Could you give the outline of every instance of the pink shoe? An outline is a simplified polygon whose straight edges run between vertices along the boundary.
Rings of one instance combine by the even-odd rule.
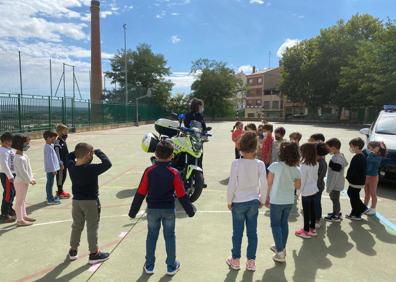
[[[310,239],[312,237],[309,234],[309,232],[307,232],[302,228],[298,230],[295,233],[296,236],[306,239]]]
[[[226,260],[226,264],[230,267],[235,270],[240,270],[240,259],[235,259],[231,257]]]
[[[310,229],[310,232],[309,230],[308,235],[310,235],[312,237],[316,237],[318,235],[316,229]]]
[[[250,271],[255,271],[256,269],[256,267],[255,260],[251,259],[252,260],[248,260],[246,263],[246,269]]]

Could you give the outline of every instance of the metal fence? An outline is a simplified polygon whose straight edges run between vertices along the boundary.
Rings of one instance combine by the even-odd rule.
[[[138,109],[138,118],[136,114],[136,106],[132,104],[127,105],[110,103],[92,103],[88,100],[59,97],[14,94],[4,93],[0,93],[0,132],[25,132],[52,129],[59,123],[63,123],[72,128],[77,128],[87,126],[105,124],[135,122],[137,118],[140,121],[154,120],[167,114],[164,108],[158,105],[148,104],[139,104]]]

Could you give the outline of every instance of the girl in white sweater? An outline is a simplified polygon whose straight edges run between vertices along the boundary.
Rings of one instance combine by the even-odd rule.
[[[304,220],[304,227],[296,231],[295,234],[297,236],[308,239],[312,237],[317,235],[315,227],[316,220],[315,209],[315,201],[316,195],[319,191],[317,184],[318,180],[318,170],[319,166],[317,162],[316,144],[312,143],[306,143],[300,147],[302,162],[300,167],[301,175],[301,187],[300,192],[302,197],[302,201]]]
[[[240,139],[239,148],[243,158],[234,160],[232,164],[230,178],[228,186],[227,199],[228,207],[232,213],[233,230],[232,243],[232,255],[225,261],[232,269],[239,270],[240,268],[241,246],[245,224],[246,226],[248,241],[246,270],[255,271],[256,267],[255,263],[257,246],[257,227],[258,209],[264,205],[267,187],[266,170],[263,162],[256,159],[257,143],[257,136],[255,132],[245,132]]]
[[[17,219],[17,226],[28,226],[32,224],[36,220],[28,217],[26,212],[25,201],[29,184],[33,185],[37,184],[33,176],[28,156],[24,154],[29,148],[30,137],[21,134],[17,134],[13,136],[12,146],[16,151],[14,163],[16,175],[14,182],[16,193],[16,199],[15,208]]]

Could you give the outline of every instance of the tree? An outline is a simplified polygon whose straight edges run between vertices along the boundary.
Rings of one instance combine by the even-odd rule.
[[[190,98],[189,96],[182,93],[176,93],[175,95],[170,97],[167,107],[167,108],[169,112],[173,112],[178,114],[180,113],[184,113],[188,112],[189,108],[189,104]]]
[[[214,119],[217,116],[225,116],[234,113],[234,108],[233,104],[235,101],[236,93],[242,89],[242,80],[236,77],[235,72],[230,68],[228,68],[226,63],[205,59],[199,59],[194,61],[191,68],[192,73],[198,74],[198,78],[194,82],[191,87],[193,97],[199,98],[203,100],[205,104],[205,112]]]
[[[127,59],[128,81],[128,102],[133,102],[135,98],[146,94],[148,88],[152,88],[153,101],[159,104],[164,105],[168,101],[173,84],[170,80],[165,78],[170,74],[170,69],[166,66],[167,62],[162,54],[154,54],[150,46],[146,44],[140,44],[135,51],[127,50],[126,55]],[[112,80],[112,83],[119,86],[117,90],[110,91],[105,98],[111,101],[125,103],[125,66],[124,68],[125,56],[123,50],[119,50],[110,61],[112,70],[106,73],[106,76]]]

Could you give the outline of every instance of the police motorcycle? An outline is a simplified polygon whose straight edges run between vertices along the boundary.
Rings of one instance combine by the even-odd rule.
[[[143,138],[141,146],[144,152],[150,153],[154,153],[157,145],[161,140],[168,140],[174,145],[174,156],[171,162],[172,167],[176,168],[180,173],[185,185],[186,192],[189,196],[191,202],[195,202],[200,196],[205,185],[204,181],[203,170],[199,165],[199,160],[203,153],[203,143],[208,141],[208,137],[212,136],[206,132],[203,132],[202,124],[197,121],[192,121],[190,124],[190,128],[183,127],[182,123],[185,118],[184,114],[171,114],[177,118],[177,120],[172,120],[164,118],[161,118],[156,121],[154,125],[155,129],[159,135],[151,133],[146,133]],[[154,164],[156,160],[154,156],[149,159]]]

